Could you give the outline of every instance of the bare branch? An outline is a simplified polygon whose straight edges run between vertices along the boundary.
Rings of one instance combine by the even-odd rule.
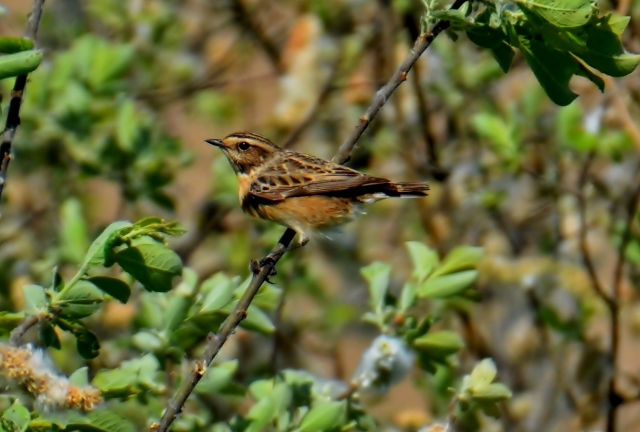
[[[583,260],[593,287],[596,293],[607,305],[610,310],[613,306],[614,300],[607,294],[597,274],[594,263],[591,258],[587,243],[587,238],[588,230],[586,213],[587,207],[587,199],[584,195],[583,189],[586,183],[589,169],[594,158],[594,152],[589,154],[583,166],[579,179],[579,190],[580,192],[578,196],[580,224],[579,237],[580,247]]]
[[[205,353],[201,359],[197,361],[195,366],[166,409],[159,424],[155,422],[151,427],[152,432],[167,432],[170,426],[181,412],[188,398],[228,338],[246,317],[248,308],[262,285],[272,273],[278,261],[283,255],[295,236],[295,231],[287,229],[269,255],[272,259],[266,261],[254,275],[249,285],[234,310],[223,324],[217,335],[210,334]],[[386,103],[397,87],[407,79],[407,74],[423,52],[428,48],[436,37],[451,24],[447,21],[440,21],[435,24],[430,32],[419,37],[409,54],[387,84],[376,94],[370,106],[354,131],[343,143],[333,160],[342,163],[347,162],[356,143],[381,108]],[[458,9],[469,0],[456,0],[450,9]]]
[[[430,32],[420,35],[416,41],[408,56],[402,63],[387,84],[376,93],[372,102],[357,126],[341,145],[336,156],[332,160],[333,162],[344,163],[349,160],[351,152],[355,146],[358,140],[383,106],[400,84],[407,80],[407,74],[422,54],[431,44],[440,33],[448,28],[450,24],[448,21],[438,21],[433,27]],[[456,0],[450,9],[455,10],[459,9],[468,0]]]
[[[9,164],[12,158],[11,154],[14,137],[20,122],[19,114],[23,96],[27,80],[27,75],[18,75],[16,79],[12,92],[4,130],[0,136],[0,199],[1,199],[5,184]],[[29,38],[35,42],[44,4],[44,0],[35,0],[26,26],[25,36]]]
[[[41,314],[29,315],[26,319],[25,319],[15,328],[11,332],[9,340],[9,344],[12,346],[18,346],[21,339],[28,330],[40,322],[43,317]]]

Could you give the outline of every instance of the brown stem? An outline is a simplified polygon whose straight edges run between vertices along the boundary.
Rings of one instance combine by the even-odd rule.
[[[359,123],[341,145],[336,156],[331,161],[338,163],[345,163],[350,157],[351,152],[360,137],[399,85],[406,81],[408,73],[421,55],[431,44],[439,34],[450,26],[449,21],[438,21],[429,32],[419,36],[415,42],[414,46],[407,57],[384,87],[377,91],[372,102],[365,113],[360,119]],[[469,0],[456,0],[450,8],[452,10],[457,10]]]
[[[43,316],[39,314],[34,315],[30,315],[23,321],[14,329],[12,331],[10,335],[9,342],[10,346],[18,346],[21,339],[28,330],[34,326],[39,323]]]
[[[420,82],[420,64],[416,62],[415,69],[412,79],[412,83],[418,104],[418,109],[420,117],[420,128],[426,145],[428,158],[428,164],[436,171],[440,171],[439,160],[434,137],[431,131],[429,123],[429,113],[427,101]]]
[[[217,334],[210,334],[206,350],[202,358],[196,362],[189,376],[170,402],[161,419],[160,423],[154,423],[151,427],[152,432],[167,432],[173,422],[181,412],[186,401],[228,338],[246,317],[248,308],[262,285],[272,273],[277,263],[295,236],[295,231],[287,229],[270,254],[272,259],[266,261],[254,275],[248,287],[239,301],[236,307],[226,320]],[[438,34],[449,27],[449,21],[440,21],[435,24],[430,32],[419,37],[410,53],[390,80],[381,90],[377,92],[369,108],[352,134],[344,141],[333,160],[338,163],[343,163],[347,161],[357,141],[379,111],[398,86],[407,79],[407,73],[420,56],[430,45]],[[450,9],[458,9],[469,0],[456,0]]]
[[[589,169],[594,158],[594,154],[592,151],[589,155],[583,166],[579,179],[579,188],[580,194],[578,195],[580,223],[579,238],[580,247],[583,261],[588,273],[591,282],[596,293],[606,304],[610,311],[613,307],[614,301],[606,292],[598,276],[588,248],[587,241],[588,228],[586,219],[587,199],[584,195],[583,189],[586,183]]]
[[[12,92],[4,130],[0,136],[0,199],[1,199],[7,177],[8,167],[12,158],[11,154],[14,137],[20,122],[19,114],[23,96],[27,80],[27,75],[18,75],[16,79]],[[44,0],[35,0],[26,26],[25,36],[29,38],[35,42],[44,4]]]

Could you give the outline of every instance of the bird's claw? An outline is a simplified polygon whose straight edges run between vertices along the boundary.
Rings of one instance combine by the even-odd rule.
[[[274,266],[272,272],[276,270],[275,269],[276,260],[272,253],[270,254],[260,260],[258,264],[260,268],[265,267],[265,266],[270,264],[270,265]]]
[[[258,262],[254,260],[250,260],[250,268],[251,272],[255,275],[259,274],[262,269],[268,264],[271,263],[272,267],[271,270],[265,279],[266,283],[274,284],[269,278],[278,274],[275,267],[275,260],[269,255],[262,259]]]

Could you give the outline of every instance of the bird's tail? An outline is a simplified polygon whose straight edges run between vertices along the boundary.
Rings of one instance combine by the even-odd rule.
[[[408,183],[393,183],[392,186],[397,190],[398,196],[404,198],[408,198],[423,197],[428,195],[429,186],[425,183],[406,182]]]

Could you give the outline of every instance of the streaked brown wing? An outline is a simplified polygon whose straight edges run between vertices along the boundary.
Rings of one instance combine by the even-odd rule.
[[[332,194],[341,195],[358,195],[378,186],[388,184],[389,180],[370,176],[340,165],[330,163],[314,157],[291,152],[288,158],[281,159],[268,167],[258,175],[252,184],[249,192],[257,198],[273,202],[281,201],[289,197],[295,197]]]

